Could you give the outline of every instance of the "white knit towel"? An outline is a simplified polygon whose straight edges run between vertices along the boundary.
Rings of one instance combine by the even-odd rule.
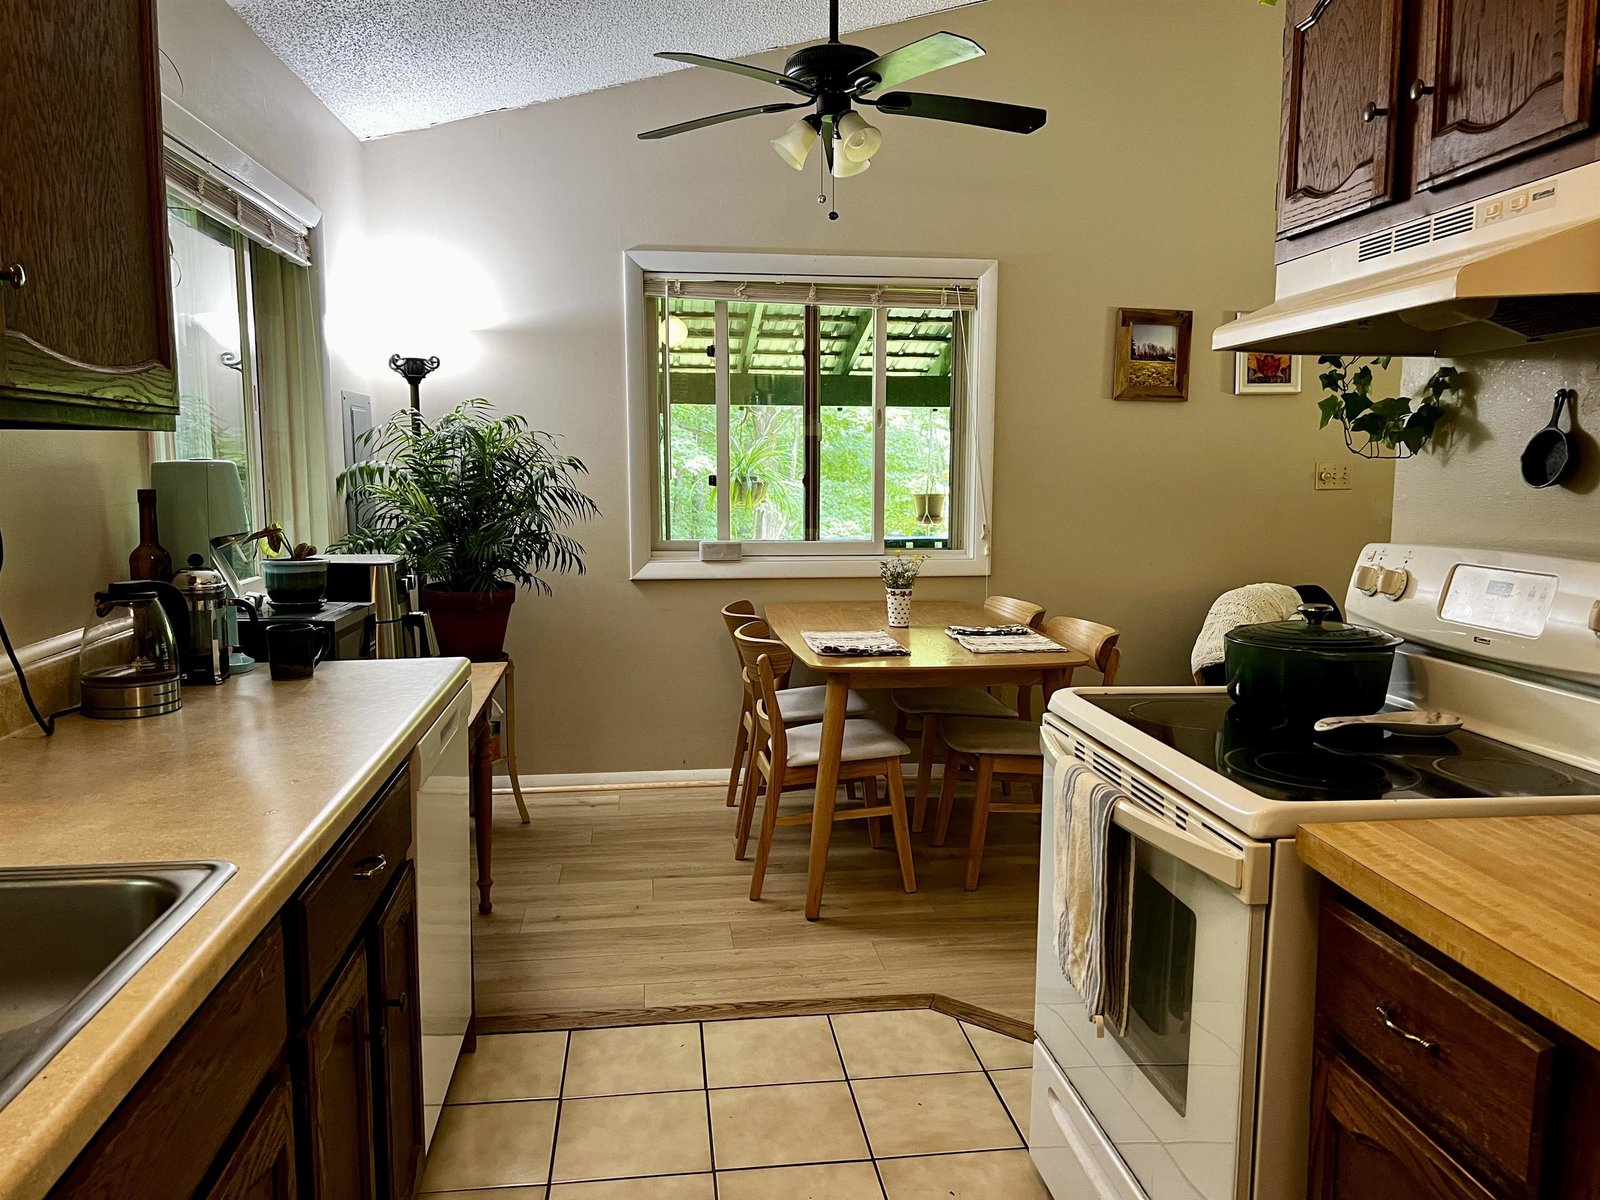
[[[1191,653],[1191,670],[1197,677],[1203,668],[1222,663],[1225,658],[1224,634],[1239,626],[1284,620],[1292,616],[1302,602],[1298,592],[1292,586],[1276,583],[1255,583],[1225,592],[1212,605]]]

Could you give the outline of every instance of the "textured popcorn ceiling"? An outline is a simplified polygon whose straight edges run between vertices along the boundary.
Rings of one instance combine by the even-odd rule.
[[[652,58],[656,51],[690,51],[728,59],[826,37],[827,11],[824,0],[227,0],[260,37],[356,135],[370,138],[595,90],[683,68]],[[960,6],[969,0],[840,0],[843,31],[856,31]],[[766,90],[753,80],[745,85],[751,105],[767,100]],[[894,47],[860,39],[880,52]]]

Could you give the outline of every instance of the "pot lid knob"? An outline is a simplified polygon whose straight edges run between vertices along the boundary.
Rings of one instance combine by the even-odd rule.
[[[1323,622],[1335,616],[1337,611],[1333,606],[1325,603],[1306,603],[1298,606],[1297,611],[1304,619],[1308,625],[1315,627],[1321,627]]]

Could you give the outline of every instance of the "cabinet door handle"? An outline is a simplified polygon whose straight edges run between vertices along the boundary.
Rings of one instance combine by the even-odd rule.
[[[408,992],[402,992],[397,996],[388,998],[386,1002],[387,1006],[403,1013],[407,1011],[409,1006],[409,996]]]
[[[15,289],[21,289],[27,282],[27,276],[24,266],[20,263],[14,262],[0,269],[0,282],[8,284]]]
[[[1374,102],[1368,102],[1362,112],[1363,122],[1370,123],[1381,117],[1389,116],[1389,108],[1380,106]]]
[[[1436,1054],[1440,1048],[1437,1043],[1410,1032],[1396,1023],[1389,1006],[1380,1003],[1375,1010],[1385,1029],[1402,1040],[1429,1054]]]
[[[389,865],[385,855],[379,854],[370,858],[361,860],[353,872],[353,877],[359,880],[366,880],[374,878],[384,872]]]
[[[1408,90],[1408,97],[1411,102],[1415,103],[1419,102],[1426,96],[1434,94],[1434,88],[1421,79],[1416,79],[1411,84]]]

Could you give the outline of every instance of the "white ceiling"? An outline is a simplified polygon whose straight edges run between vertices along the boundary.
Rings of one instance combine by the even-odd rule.
[[[371,138],[590,91],[684,68],[652,58],[656,51],[690,51],[727,59],[827,37],[826,0],[507,0],[227,0],[261,38],[357,136]],[[841,0],[841,24],[846,31],[855,31],[961,6],[971,0]],[[745,85],[752,104],[764,102],[764,88],[753,80]]]

